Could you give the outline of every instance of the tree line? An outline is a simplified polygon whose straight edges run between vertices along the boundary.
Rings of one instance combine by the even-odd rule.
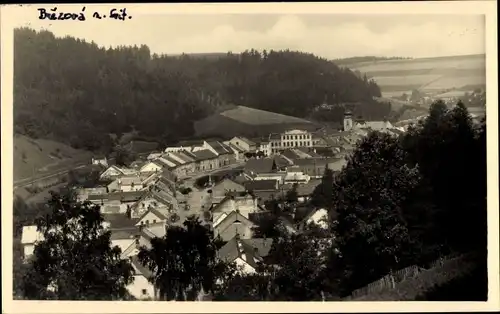
[[[47,138],[94,151],[104,150],[112,144],[107,134],[121,134],[137,130],[142,137],[169,143],[193,134],[193,122],[207,116],[228,105],[241,105],[304,118],[326,98],[333,104],[363,102],[375,108],[379,105],[373,101],[372,96],[380,96],[380,89],[374,82],[361,79],[348,69],[342,69],[328,60],[306,53],[291,51],[257,51],[252,49],[239,54],[229,54],[215,58],[199,58],[186,55],[171,57],[164,55],[152,54],[147,46],[124,46],[113,48],[105,48],[90,42],[68,36],[62,38],[56,37],[49,31],[37,31],[27,28],[19,28],[14,31],[14,118],[15,132],[34,137]]]
[[[202,292],[210,294],[213,300],[256,301],[288,300],[301,301],[342,299],[353,291],[397,270],[413,265],[426,265],[438,258],[454,253],[476,252],[481,256],[475,275],[453,282],[474,291],[478,300],[486,298],[487,285],[486,264],[487,209],[486,202],[486,127],[484,119],[479,125],[473,122],[465,106],[461,103],[450,110],[440,101],[430,107],[429,116],[399,137],[374,131],[359,142],[343,170],[334,176],[329,169],[312,195],[312,206],[327,208],[329,229],[325,232],[303,232],[288,234],[279,224],[277,217],[295,211],[297,196],[293,191],[281,200],[274,200],[265,205],[272,214],[257,227],[256,234],[273,237],[272,247],[264,263],[259,263],[255,273],[246,275],[238,272],[236,266],[218,259],[216,253],[223,243],[213,237],[213,233],[196,219],[186,221],[183,227],[169,227],[166,237],[153,239],[150,248],[142,248],[137,258],[155,274],[149,280],[157,287],[161,300],[194,300]],[[54,195],[48,203],[42,216],[35,220],[46,239],[35,247],[34,256],[15,277],[18,294],[26,298],[43,299],[127,299],[126,285],[132,281],[128,261],[119,260],[119,250],[110,247],[109,234],[100,227],[102,220],[98,206],[78,203],[67,197]],[[444,288],[448,294],[440,293],[438,287],[429,292],[429,299],[457,298],[449,285]],[[33,215],[17,202],[14,212],[15,221],[23,221],[23,215]],[[59,289],[47,290],[51,283]]]

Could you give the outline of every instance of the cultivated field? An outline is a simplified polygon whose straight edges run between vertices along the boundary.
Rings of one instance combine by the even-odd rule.
[[[66,145],[54,141],[41,139],[34,139],[21,135],[15,135],[13,140],[14,150],[13,160],[14,166],[14,181],[16,181],[34,176],[35,175],[48,174],[61,170],[74,164],[89,163],[92,157],[91,153],[86,151],[74,149]]]
[[[197,121],[194,125],[197,137],[205,137],[216,136],[218,137],[229,138],[236,135],[248,136],[249,137],[266,136],[275,132],[281,132],[288,129],[298,128],[311,130],[315,130],[318,126],[307,120],[262,110],[255,109],[243,106],[238,106],[212,115],[204,119]]]
[[[373,78],[380,86],[384,97],[390,97],[399,96],[405,93],[411,93],[412,89],[416,89],[433,94],[437,94],[452,89],[458,89],[465,92],[474,90],[476,88],[484,88],[486,83],[485,55],[473,55],[469,56],[459,56],[432,58],[404,60],[395,60],[372,62],[363,62],[345,65],[347,67],[365,73],[369,78]]]

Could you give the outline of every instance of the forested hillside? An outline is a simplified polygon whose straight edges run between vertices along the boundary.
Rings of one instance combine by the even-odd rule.
[[[34,137],[48,138],[90,150],[98,150],[109,145],[108,133],[120,134],[135,129],[143,136],[168,142],[192,135],[194,122],[216,111],[218,107],[228,104],[241,105],[304,118],[318,105],[327,100],[330,104],[362,103],[366,106],[380,106],[379,117],[387,115],[387,106],[381,106],[372,100],[372,96],[380,96],[380,88],[374,83],[360,78],[347,69],[341,69],[333,63],[310,54],[287,51],[259,52],[252,50],[236,55],[229,53],[224,57],[211,59],[190,57],[186,55],[174,57],[152,55],[147,46],[121,47],[113,49],[105,48],[72,37],[58,38],[48,31],[37,32],[27,28],[15,29],[15,43],[14,114],[15,132]]]

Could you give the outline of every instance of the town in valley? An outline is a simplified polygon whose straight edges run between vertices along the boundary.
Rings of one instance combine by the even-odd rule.
[[[14,299],[184,301],[383,301],[445,300],[484,301],[487,297],[486,246],[486,71],[484,52],[429,56],[378,57],[336,56],[305,50],[258,48],[224,53],[165,53],[143,43],[111,46],[75,35],[21,27],[14,30]],[[222,44],[219,51],[231,51]]]

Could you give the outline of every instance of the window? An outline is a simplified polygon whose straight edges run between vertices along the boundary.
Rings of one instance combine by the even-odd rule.
[[[147,290],[146,289],[142,289],[142,295],[146,295],[147,294]]]
[[[153,219],[153,224],[156,223],[156,219]]]
[[[146,225],[149,225],[149,220],[146,220]]]

